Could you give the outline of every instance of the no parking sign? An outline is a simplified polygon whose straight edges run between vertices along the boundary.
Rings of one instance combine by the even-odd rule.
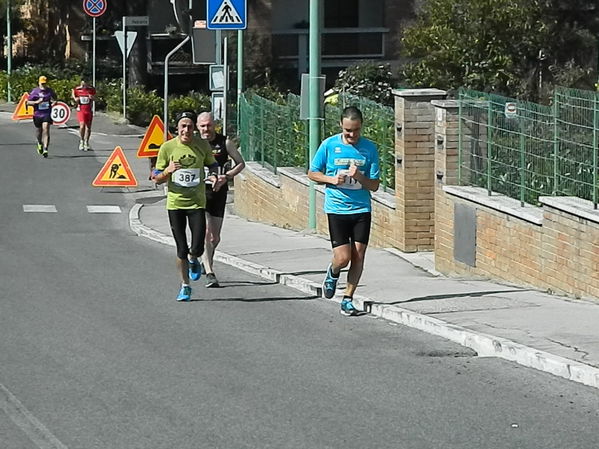
[[[83,0],[83,6],[84,12],[88,15],[92,17],[98,17],[104,14],[107,8],[107,0]]]
[[[51,113],[51,117],[54,125],[62,125],[66,123],[70,118],[71,110],[69,106],[65,103],[60,101],[55,103],[52,107]]]

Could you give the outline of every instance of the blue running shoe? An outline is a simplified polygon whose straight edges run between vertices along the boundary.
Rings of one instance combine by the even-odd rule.
[[[190,258],[189,263],[189,276],[191,280],[195,281],[199,280],[201,276],[201,272],[200,263],[197,259],[193,262]]]
[[[177,301],[190,301],[191,297],[191,291],[192,291],[191,287],[187,286],[183,286],[180,291],[177,297]]]
[[[336,286],[340,276],[333,277],[332,272],[332,264],[328,264],[327,273],[322,285],[323,293],[324,297],[328,299],[332,298],[335,294]]]
[[[341,304],[340,313],[345,316],[354,316],[358,314],[358,311],[353,304],[351,300],[344,298],[341,302]]]

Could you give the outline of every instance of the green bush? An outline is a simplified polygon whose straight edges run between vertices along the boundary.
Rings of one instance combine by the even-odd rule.
[[[120,79],[116,79],[99,82],[96,88],[97,93],[96,98],[96,109],[103,109],[110,112],[122,112],[122,83]]]
[[[157,95],[155,89],[147,93],[142,86],[127,89],[127,117],[130,122],[136,125],[145,126],[149,124],[153,116],[161,114],[163,106],[163,99]]]
[[[249,88],[245,94],[249,99],[252,95],[256,95],[260,97],[271,101],[277,104],[282,105],[287,104],[287,99],[286,95],[282,93],[274,86],[270,84],[265,85],[260,87],[255,87]]]
[[[196,112],[209,111],[211,110],[211,98],[207,95],[195,91],[191,91],[189,94],[169,97],[169,126],[175,126],[175,118],[177,114],[183,111],[192,111]]]

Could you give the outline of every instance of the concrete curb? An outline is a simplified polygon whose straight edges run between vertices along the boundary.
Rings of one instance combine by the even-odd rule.
[[[542,351],[502,338],[474,331],[425,315],[407,310],[397,306],[377,303],[371,299],[363,296],[357,296],[353,299],[359,307],[373,316],[416,329],[441,337],[473,350],[481,357],[498,357],[510,361],[599,389],[599,369],[579,362]],[[215,255],[215,260],[264,278],[293,288],[307,294],[321,297],[322,291],[320,284],[298,276],[288,274],[244,260],[240,258],[217,251]],[[139,218],[142,204],[135,204],[129,212],[130,229],[138,235],[171,246],[175,246],[173,238],[145,226]],[[340,302],[336,297],[331,301]]]

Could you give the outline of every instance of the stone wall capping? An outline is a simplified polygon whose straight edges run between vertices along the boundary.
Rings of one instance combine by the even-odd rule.
[[[512,216],[539,226],[543,225],[543,212],[542,208],[533,206],[526,204],[523,208],[520,204],[520,201],[500,194],[494,193],[489,197],[487,190],[479,187],[469,186],[452,186],[444,185],[443,190],[449,194],[467,200]]]
[[[592,222],[598,224],[599,224],[599,210],[595,209],[593,204],[591,201],[576,197],[554,197],[545,196],[543,197],[539,197],[539,202],[545,206],[560,210],[567,213]]]
[[[458,108],[459,106],[459,101],[457,100],[432,100],[431,103],[434,106],[446,109]]]
[[[407,89],[403,90],[395,89],[391,92],[394,96],[403,97],[420,97],[439,96],[443,96],[448,95],[446,91],[434,88],[423,88],[421,89]]]

